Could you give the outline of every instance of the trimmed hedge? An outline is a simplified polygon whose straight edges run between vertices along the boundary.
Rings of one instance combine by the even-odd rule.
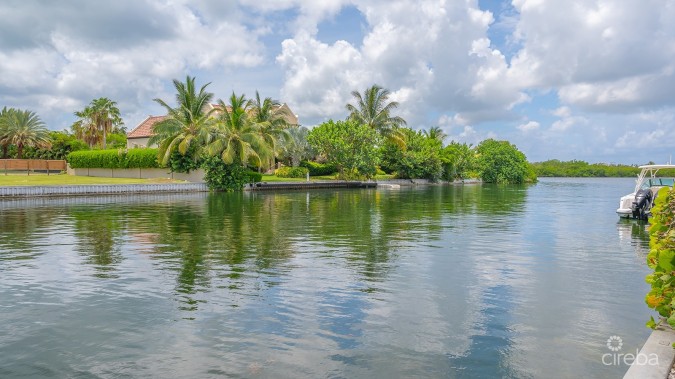
[[[275,170],[275,176],[283,178],[305,178],[309,171],[306,167],[282,167]]]
[[[66,159],[72,168],[106,168],[115,169],[138,168],[159,168],[157,157],[158,153],[157,149],[144,148],[126,149],[75,151],[67,155]]]
[[[334,174],[337,172],[337,168],[333,165],[329,164],[323,164],[311,161],[301,161],[300,166],[308,169],[311,176],[325,176]]]

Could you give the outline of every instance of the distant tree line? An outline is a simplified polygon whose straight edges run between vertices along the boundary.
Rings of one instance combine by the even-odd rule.
[[[639,174],[640,170],[638,165],[632,165],[610,164],[598,163],[590,164],[587,162],[579,160],[564,161],[556,160],[549,160],[542,162],[536,162],[531,164],[533,169],[537,176],[542,177],[633,177]],[[663,174],[671,177],[675,172],[668,172],[664,171]],[[654,164],[654,162],[650,162],[647,164]]]

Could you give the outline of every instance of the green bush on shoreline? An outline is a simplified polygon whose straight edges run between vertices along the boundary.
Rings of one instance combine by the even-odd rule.
[[[656,195],[655,205],[652,209],[652,216],[649,221],[651,225],[649,229],[650,239],[650,251],[647,257],[647,265],[655,271],[647,276],[646,280],[651,286],[650,292],[646,295],[645,300],[649,308],[656,310],[661,317],[665,318],[670,326],[675,328],[675,231],[672,226],[675,219],[675,189],[663,188]],[[656,328],[657,324],[652,316],[646,325],[651,328]]]

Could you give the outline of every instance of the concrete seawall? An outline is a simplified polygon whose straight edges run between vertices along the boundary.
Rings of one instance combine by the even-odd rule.
[[[205,183],[186,183],[184,184],[136,184],[114,185],[81,185],[59,186],[26,186],[0,187],[0,198],[40,197],[47,196],[70,196],[85,195],[108,194],[139,193],[204,192],[209,190]]]

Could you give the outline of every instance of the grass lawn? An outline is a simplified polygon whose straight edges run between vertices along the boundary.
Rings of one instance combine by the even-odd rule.
[[[106,184],[145,184],[168,183],[179,183],[184,181],[159,178],[155,179],[112,178],[78,176],[63,174],[54,174],[50,175],[42,174],[32,174],[29,176],[25,174],[12,174],[4,175],[4,173],[0,173],[0,186],[32,186],[55,185],[77,185]]]

